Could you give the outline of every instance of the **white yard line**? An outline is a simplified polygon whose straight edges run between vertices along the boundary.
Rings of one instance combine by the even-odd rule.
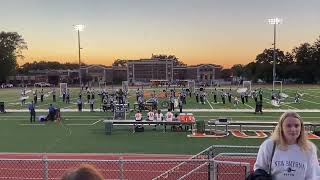
[[[253,109],[256,109],[246,103],[243,105],[245,105]]]
[[[315,102],[306,100],[305,99],[301,99],[299,100],[304,101],[315,104],[320,104],[320,103]]]
[[[320,96],[317,96],[317,95],[312,95],[310,93],[302,93],[303,95],[306,95],[306,96],[317,97],[317,98],[320,98]],[[292,89],[286,89],[286,91],[291,91],[291,92],[294,91],[294,92],[297,92],[295,90],[292,90]],[[294,97],[290,97],[294,99]],[[314,92],[311,92],[314,93]],[[318,93],[318,92],[315,92]],[[318,90],[319,91],[319,90]],[[319,93],[320,93],[320,92]]]
[[[305,90],[312,91],[316,91],[320,93],[319,90],[319,88],[313,88],[309,89],[303,89]]]
[[[213,108],[213,107],[209,101],[208,100],[207,98],[206,100],[211,108],[212,110]]]
[[[299,109],[292,106],[285,104],[281,104],[287,106],[294,109]]]
[[[92,125],[94,125],[103,120],[101,120],[101,119],[91,124]]]
[[[296,110],[300,110],[299,109],[292,106],[290,106],[286,104],[280,104],[279,109],[281,105],[286,106],[292,108]],[[267,100],[266,103],[271,104],[269,101],[268,103],[269,99],[265,98],[262,98]]]
[[[25,126],[44,126],[46,124],[34,124],[30,123],[28,124],[20,124],[18,125]]]
[[[74,123],[70,124],[66,124],[66,125],[70,126],[74,126],[72,125],[77,126],[91,126],[96,124],[100,122],[101,120],[102,122],[101,118],[100,120],[98,120],[90,124]]]
[[[74,125],[75,126],[91,126],[91,124],[81,124],[76,123],[72,124],[67,124],[65,125],[72,126]]]
[[[309,96],[313,97],[320,98],[320,96],[312,95],[308,93],[304,93],[305,96]]]

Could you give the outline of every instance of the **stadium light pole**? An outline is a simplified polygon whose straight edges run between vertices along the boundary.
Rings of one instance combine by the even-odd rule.
[[[273,50],[273,91],[274,89],[274,82],[276,79],[276,25],[282,23],[282,19],[277,17],[276,18],[272,18],[268,19],[268,23],[274,26],[274,35]]]
[[[80,31],[83,31],[85,27],[85,26],[81,24],[76,24],[78,25],[74,25],[74,30],[77,31],[78,35],[78,49],[79,65],[79,77],[80,89],[82,84],[81,71],[81,55],[80,50],[82,49],[80,45]]]
[[[168,82],[168,75],[167,77],[168,72],[167,61],[167,57],[166,59],[166,79]]]

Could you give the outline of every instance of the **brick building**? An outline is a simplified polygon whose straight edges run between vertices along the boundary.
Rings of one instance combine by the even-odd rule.
[[[169,81],[174,82],[178,80],[194,80],[198,83],[204,83],[209,84],[216,79],[216,76],[219,71],[221,71],[222,67],[218,65],[210,64],[202,64],[190,66],[174,66],[173,61],[169,59],[142,59],[138,60],[129,60],[127,68],[127,80],[131,83],[135,83],[139,82],[146,83],[150,82],[150,80],[165,80]]]
[[[211,84],[217,77],[222,68],[221,66],[213,64],[203,64],[188,66],[175,66],[173,59],[164,59],[150,58],[152,59],[128,60],[126,67],[109,66],[99,65],[90,65],[81,67],[81,75],[82,83],[94,86],[98,85],[100,81],[109,84],[121,84],[122,81],[127,81],[132,84],[139,83],[148,83],[152,80],[159,80],[169,82],[176,82],[180,80],[193,80],[197,83]],[[18,75],[9,77],[9,81],[15,84],[19,84],[23,83],[32,84],[36,82],[46,82],[57,85],[62,82],[65,82],[71,84],[79,84],[79,69],[74,69],[72,70],[35,70],[27,74],[29,75]]]

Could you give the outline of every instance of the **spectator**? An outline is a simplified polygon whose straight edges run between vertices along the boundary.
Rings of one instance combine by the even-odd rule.
[[[217,95],[218,93],[216,88],[215,87],[214,92],[212,92],[214,96],[214,103],[217,103]]]
[[[142,115],[140,111],[137,111],[135,115],[135,120],[138,121],[142,121]]]
[[[138,107],[139,111],[145,110],[144,109],[144,100],[143,96],[139,96],[138,99]]]
[[[55,120],[56,110],[51,103],[48,109],[49,113],[49,120],[54,121]]]
[[[41,102],[43,102],[44,96],[44,91],[45,90],[41,89],[40,96]]]
[[[135,124],[135,132],[143,132],[144,130],[143,126],[141,125],[143,124]],[[135,120],[138,121],[142,121],[142,115],[140,111],[137,111],[135,115]]]
[[[155,115],[156,121],[160,122],[163,121],[163,112],[162,114],[160,108]],[[156,130],[157,125],[155,125],[154,130]]]
[[[147,120],[150,121],[154,121],[154,113],[151,109],[147,114]]]
[[[260,112],[262,114],[263,113],[262,110],[262,101],[258,101],[258,99],[256,102],[255,113]]]
[[[182,113],[183,105],[183,97],[180,96],[178,103],[179,111],[181,113]]]
[[[64,173],[63,178],[62,176],[61,180],[104,180],[103,176],[100,173],[96,168],[92,166],[87,164],[83,164],[78,168],[72,170],[68,170],[68,171]]]
[[[52,92],[53,103],[54,102],[56,102],[56,92],[55,87],[53,87]]]
[[[33,122],[35,122],[35,115],[36,117],[35,106],[34,101],[30,101],[32,102],[28,105],[28,107],[30,114],[30,120],[31,124]]]
[[[89,101],[90,108],[90,112],[94,112],[94,105],[95,99],[92,99],[92,97]]]
[[[91,97],[90,92],[91,91],[87,90],[87,103],[89,103],[90,97]]]
[[[173,112],[172,114],[171,109],[168,109],[168,112],[166,114],[166,121],[170,121],[169,122],[173,121]]]
[[[65,103],[69,104],[70,102],[70,93],[68,88],[65,96],[66,96],[65,99],[66,97],[65,102]]]
[[[34,98],[34,104],[37,104],[37,90],[35,90],[33,94]]]
[[[264,141],[260,147],[254,167],[255,171],[259,169],[270,173],[273,179],[289,180],[307,180],[316,179],[316,172],[319,166],[317,155],[317,150],[315,146],[311,141],[307,140],[306,134],[304,130],[304,124],[302,119],[297,113],[293,112],[285,112],[281,116],[273,134],[272,134],[271,138]]]
[[[82,100],[80,96],[77,100],[78,111],[81,112],[82,110],[82,103],[83,105]]]
[[[180,121],[179,114],[177,113],[175,113],[172,121]]]
[[[95,91],[92,87],[91,94],[91,99],[95,99]]]
[[[63,89],[62,96],[63,101],[65,104],[66,96],[66,89]]]
[[[169,107],[171,111],[174,111],[175,105],[174,106],[175,101],[175,97],[174,96],[170,96],[169,101]]]
[[[261,88],[260,87],[258,92],[260,101],[262,101],[263,97],[262,94],[263,96],[263,92]]]

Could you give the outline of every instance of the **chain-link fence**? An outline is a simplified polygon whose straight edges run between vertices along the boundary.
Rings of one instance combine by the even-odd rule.
[[[180,169],[175,169],[175,176],[165,177],[161,177],[167,179],[177,179],[189,173],[193,169],[199,169],[192,174],[198,178],[195,179],[208,179],[207,168],[197,168],[199,167],[208,164],[208,162],[204,160],[78,160],[44,159],[0,159],[0,179],[7,179],[22,180],[31,179],[35,180],[39,179],[49,180],[60,179],[67,170],[78,167],[82,164],[88,164],[92,165],[102,174],[105,179],[131,179],[135,180],[148,179],[152,179],[158,176],[164,172],[183,162],[185,163],[185,167]]]
[[[202,164],[197,167],[190,167],[188,163],[183,162],[172,168],[164,172],[159,176],[155,177],[154,180],[159,179],[163,179],[163,177],[171,179],[175,179],[177,175],[179,169],[189,168],[189,172],[181,177],[181,179],[192,179],[193,175],[197,173],[198,171],[202,171],[206,170],[207,174],[206,179],[245,179],[246,174],[252,169],[252,165],[255,160],[255,156],[252,156],[252,153],[257,153],[260,147],[256,146],[235,146],[217,145],[213,145],[204,150],[197,154],[191,157],[189,160],[206,160],[206,164]],[[235,155],[240,153],[244,156],[241,158],[231,160],[226,156],[214,159],[223,153],[228,153],[234,157]],[[240,161],[242,163],[236,163]]]
[[[97,168],[106,179],[131,179],[136,180],[147,179],[164,179],[168,180],[179,179],[189,179],[206,180],[210,179],[214,180],[245,179],[246,174],[250,171],[255,160],[255,154],[258,150],[258,147],[248,146],[212,146],[188,159],[186,160],[129,160],[122,159],[116,160],[93,160],[63,159],[65,160],[47,158],[46,156],[41,159],[0,159],[0,179],[16,179],[14,180],[31,179],[35,180],[40,179],[49,180],[60,179],[66,170],[78,167],[81,164],[90,164]]]

